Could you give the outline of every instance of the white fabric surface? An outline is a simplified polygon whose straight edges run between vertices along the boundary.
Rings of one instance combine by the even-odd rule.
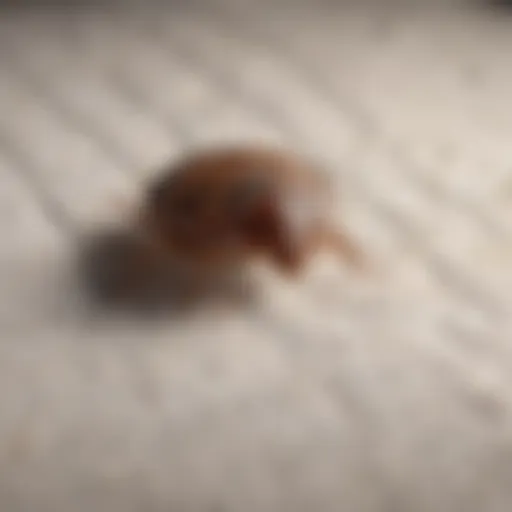
[[[50,7],[13,5],[1,6],[0,37],[0,509],[6,512],[33,511],[384,512],[506,512],[512,508],[511,247],[512,19],[482,9],[429,2],[356,4],[323,0],[224,2],[173,2]],[[281,141],[316,155],[339,176],[340,215],[380,271],[363,279],[321,260],[301,284],[268,283],[266,306],[259,311],[198,314],[192,318],[145,319],[86,313],[69,271],[76,231],[116,214],[115,199],[137,193],[139,184],[155,167],[194,142],[263,139]]]

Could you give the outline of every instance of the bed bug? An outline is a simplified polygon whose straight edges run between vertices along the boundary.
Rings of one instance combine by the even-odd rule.
[[[205,149],[188,154],[155,177],[148,186],[141,208],[141,226],[160,253],[196,271],[220,272],[224,269],[239,267],[257,259],[264,259],[285,274],[297,275],[318,252],[326,250],[334,253],[355,266],[362,263],[361,253],[341,228],[335,226],[331,218],[331,210],[334,200],[331,183],[326,173],[318,170],[317,166],[300,155],[279,148],[258,146],[232,146],[220,148]]]

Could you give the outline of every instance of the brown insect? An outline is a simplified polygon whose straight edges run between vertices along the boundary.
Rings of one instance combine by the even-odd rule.
[[[364,261],[359,251],[341,229],[335,228],[330,215],[334,196],[328,176],[301,156],[275,148],[248,146],[233,146],[192,152],[155,177],[145,190],[134,226],[122,232],[105,234],[90,245],[84,256],[84,274],[90,287],[97,297],[116,301],[143,302],[171,295],[173,301],[185,305],[195,304],[199,299],[218,296],[217,291],[236,300],[250,298],[253,288],[245,271],[249,264],[259,259],[272,264],[285,275],[297,277],[319,251],[329,251],[355,266],[360,266]]]
[[[314,165],[297,155],[272,147],[235,146],[216,149],[208,149],[187,155],[159,176],[149,186],[141,207],[140,226],[153,246],[162,257],[195,271],[219,272],[239,267],[257,259],[266,259],[286,274],[297,275],[316,253],[322,250],[329,250],[356,266],[362,262],[360,253],[340,229],[336,229],[329,218],[333,199],[331,186],[326,174],[316,170]]]

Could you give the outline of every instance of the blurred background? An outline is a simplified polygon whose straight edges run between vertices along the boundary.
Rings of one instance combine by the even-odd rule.
[[[49,511],[360,512],[506,512],[512,509],[512,287],[512,150],[512,13],[504,2],[449,1],[236,0],[12,2],[0,3],[0,510],[7,512]],[[119,200],[136,198],[145,179],[185,149],[210,142],[272,141],[311,154],[333,173],[340,194],[339,217],[379,268],[378,276],[362,278],[321,266],[296,287],[272,281],[264,308],[251,312],[147,320],[87,313],[68,270],[77,233],[120,214]]]

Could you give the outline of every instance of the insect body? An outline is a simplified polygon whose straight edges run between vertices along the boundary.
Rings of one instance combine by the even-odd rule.
[[[143,228],[159,249],[168,258],[195,269],[221,269],[241,265],[258,258],[266,259],[282,271],[293,274],[303,269],[312,256],[321,250],[331,250],[353,263],[359,263],[359,253],[340,230],[336,230],[329,219],[332,196],[329,181],[325,174],[316,171],[313,165],[298,156],[278,149],[262,147],[230,147],[201,151],[185,157],[150,183],[142,208],[141,217]]]

